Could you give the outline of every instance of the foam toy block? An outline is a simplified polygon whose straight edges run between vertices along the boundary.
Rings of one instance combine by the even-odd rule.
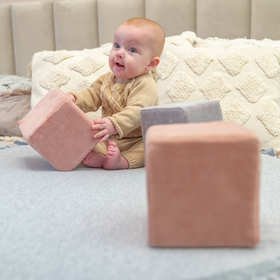
[[[55,168],[61,171],[69,171],[75,168],[97,143],[100,139],[94,139],[93,136],[99,130],[92,130],[92,120],[67,97],[67,95],[60,90],[56,89],[46,94],[37,104],[19,123],[19,127],[25,140]]]
[[[153,125],[167,124],[184,123],[194,123],[203,122],[218,121],[223,120],[222,112],[221,107],[219,102],[215,100],[211,100],[207,101],[190,102],[182,103],[177,103],[167,104],[156,106],[144,108],[140,110],[141,118],[141,123],[143,139],[145,144],[145,138],[146,132],[149,127]]]
[[[259,140],[251,131],[235,123],[219,121],[220,122],[180,124],[153,126],[148,129],[146,143],[146,161],[148,205],[148,241],[151,246],[162,247],[254,247],[260,240],[259,227],[259,203],[260,157]]]

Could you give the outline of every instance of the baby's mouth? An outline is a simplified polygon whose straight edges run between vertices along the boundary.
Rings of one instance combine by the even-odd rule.
[[[119,63],[117,63],[115,64],[119,67],[123,67],[125,66]]]

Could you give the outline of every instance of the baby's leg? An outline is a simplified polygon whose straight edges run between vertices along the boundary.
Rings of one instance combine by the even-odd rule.
[[[103,167],[104,162],[106,158],[102,153],[99,153],[95,151],[91,150],[82,161],[82,163],[90,167],[101,168]]]
[[[129,164],[127,160],[120,154],[120,151],[115,142],[108,140],[107,152],[105,162],[104,160],[103,168],[106,169],[127,169],[129,168]]]

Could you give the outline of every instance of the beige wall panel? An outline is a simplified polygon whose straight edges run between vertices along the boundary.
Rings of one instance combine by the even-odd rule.
[[[146,17],[157,22],[162,27],[165,32],[166,36],[179,35],[185,31],[196,31],[196,0],[160,0],[162,1],[154,0],[146,0],[145,8],[146,10]]]
[[[250,18],[251,8],[251,0],[197,0],[197,35],[202,38],[212,37],[227,38],[232,39],[245,37],[250,39],[250,26],[251,22]]]
[[[144,0],[122,0],[120,5],[120,2],[116,0],[98,0],[98,10],[99,32],[99,43],[101,44],[108,43],[113,41],[114,32],[118,25],[124,21],[130,18],[135,17],[145,17],[145,13]]]
[[[64,49],[69,50],[80,50],[86,48],[94,48],[99,46],[98,34],[97,5],[97,0],[72,0],[70,1],[62,1],[54,2],[53,6],[54,10],[54,21],[56,49],[60,50]]]
[[[1,40],[0,47],[0,74],[15,74],[14,57],[14,49],[13,44],[12,29],[11,16],[10,5],[9,5],[4,4],[0,5],[0,17],[1,21],[0,28],[0,36]]]
[[[16,75],[26,75],[26,69],[34,53],[39,51],[48,50],[54,50],[55,48],[54,35],[52,2],[31,2],[27,3],[21,3],[11,4],[12,18],[15,51],[15,55]]]
[[[273,0],[269,1],[265,0],[252,0],[252,7],[251,30],[251,37],[254,39],[262,39],[267,38],[275,40],[280,40],[280,0]]]
[[[31,2],[38,1],[36,2],[41,1],[50,1],[48,0],[0,0],[0,4],[7,3],[12,4],[10,3],[23,2]],[[61,1],[59,0],[53,0],[56,1]]]

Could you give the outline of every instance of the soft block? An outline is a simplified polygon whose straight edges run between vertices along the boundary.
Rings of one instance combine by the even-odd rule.
[[[219,121],[218,122],[164,125],[150,127],[147,132],[146,147],[147,190],[148,196],[148,241],[151,246],[168,247],[251,247],[259,242],[259,185],[260,159],[259,140],[251,131],[235,123]]]
[[[49,162],[55,169],[62,171],[69,171],[75,168],[97,143],[100,139],[93,139],[93,135],[99,131],[97,130],[91,130],[92,120],[67,97],[67,95],[60,90],[56,89],[46,94],[37,104],[18,124],[23,136],[29,144]]]
[[[209,101],[188,102],[184,103],[174,103],[144,108],[140,110],[141,118],[141,123],[143,139],[144,143],[147,129],[153,125],[169,124],[182,123],[196,123],[203,122],[218,121],[223,120],[222,110],[219,102],[215,100],[211,100]]]

